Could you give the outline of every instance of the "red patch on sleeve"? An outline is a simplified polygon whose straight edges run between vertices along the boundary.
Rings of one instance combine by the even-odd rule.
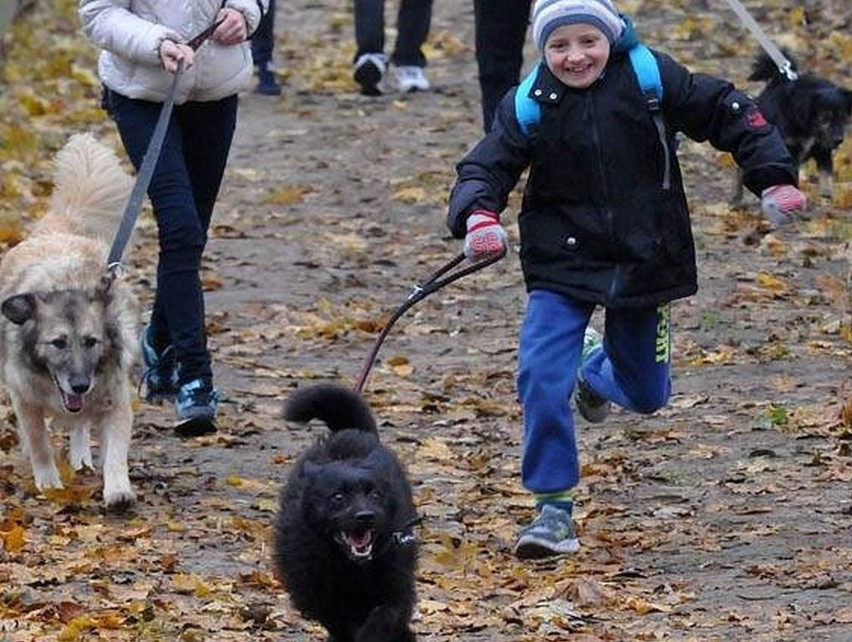
[[[746,117],[748,122],[749,126],[756,129],[764,127],[768,124],[764,116],[760,110],[755,108],[748,113]]]

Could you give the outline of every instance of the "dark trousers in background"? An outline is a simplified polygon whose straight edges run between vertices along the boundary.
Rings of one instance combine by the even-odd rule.
[[[490,130],[496,108],[506,91],[519,83],[519,78],[523,63],[523,52],[530,15],[531,0],[474,0],[476,58],[478,67],[484,130]]]
[[[153,342],[160,350],[171,342],[179,362],[179,386],[198,378],[212,382],[211,362],[206,343],[204,301],[200,275],[201,260],[214,207],[223,176],[236,123],[238,98],[234,95],[217,101],[189,102],[175,106],[159,158],[148,191],[158,228],[159,252],[155,298],[150,323]],[[161,103],[131,99],[107,89],[103,102],[116,124],[128,156],[138,172],[162,107]]]
[[[268,64],[272,61],[274,50],[274,34],[275,14],[276,0],[271,0],[267,11],[251,38],[251,48],[253,64],[262,69],[266,69]]]
[[[428,37],[431,21],[433,0],[401,0],[397,18],[397,39],[390,61],[397,66],[410,66],[425,67],[427,63],[422,47]],[[355,60],[364,53],[384,53],[385,39],[384,0],[354,0],[355,34],[357,49]]]

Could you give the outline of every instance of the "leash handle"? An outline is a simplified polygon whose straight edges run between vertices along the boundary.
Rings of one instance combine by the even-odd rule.
[[[488,255],[481,259],[475,261],[465,267],[450,273],[466,259],[464,253],[459,254],[432,274],[424,281],[415,285],[407,300],[394,312],[377,337],[364,363],[355,388],[357,392],[362,392],[381,345],[395,323],[407,310],[430,294],[463,277],[491,265],[505,256],[506,252],[505,246],[502,252]]]
[[[215,31],[224,21],[224,18],[215,22],[192,38],[185,44],[194,50],[197,50]]]
[[[484,257],[473,262],[469,265],[452,273],[444,278],[440,278],[464,261],[466,257],[462,252],[432,275],[423,283],[415,287],[411,296],[418,296],[418,301],[435,291],[463,277],[480,270],[496,262],[504,257],[506,253],[505,244],[504,249],[500,252],[487,255]]]

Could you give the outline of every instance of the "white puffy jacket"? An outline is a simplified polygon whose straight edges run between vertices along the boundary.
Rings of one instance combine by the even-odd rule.
[[[246,19],[249,34],[253,33],[268,8],[268,0],[191,0],[79,0],[79,12],[84,34],[101,49],[98,68],[100,78],[107,87],[126,97],[160,102],[164,101],[174,77],[163,69],[158,52],[163,40],[168,39],[184,43],[212,24],[223,5],[240,11]],[[225,48],[208,39],[196,52],[194,65],[181,75],[175,102],[216,100],[239,92],[251,78],[253,68],[249,41]]]

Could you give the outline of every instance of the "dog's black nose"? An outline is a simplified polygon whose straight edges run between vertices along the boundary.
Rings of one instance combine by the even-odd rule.
[[[355,518],[358,523],[363,526],[370,527],[375,523],[375,512],[368,510],[363,510],[356,513]]]
[[[88,377],[73,377],[69,382],[73,393],[77,395],[86,393],[89,389],[91,382]]]

